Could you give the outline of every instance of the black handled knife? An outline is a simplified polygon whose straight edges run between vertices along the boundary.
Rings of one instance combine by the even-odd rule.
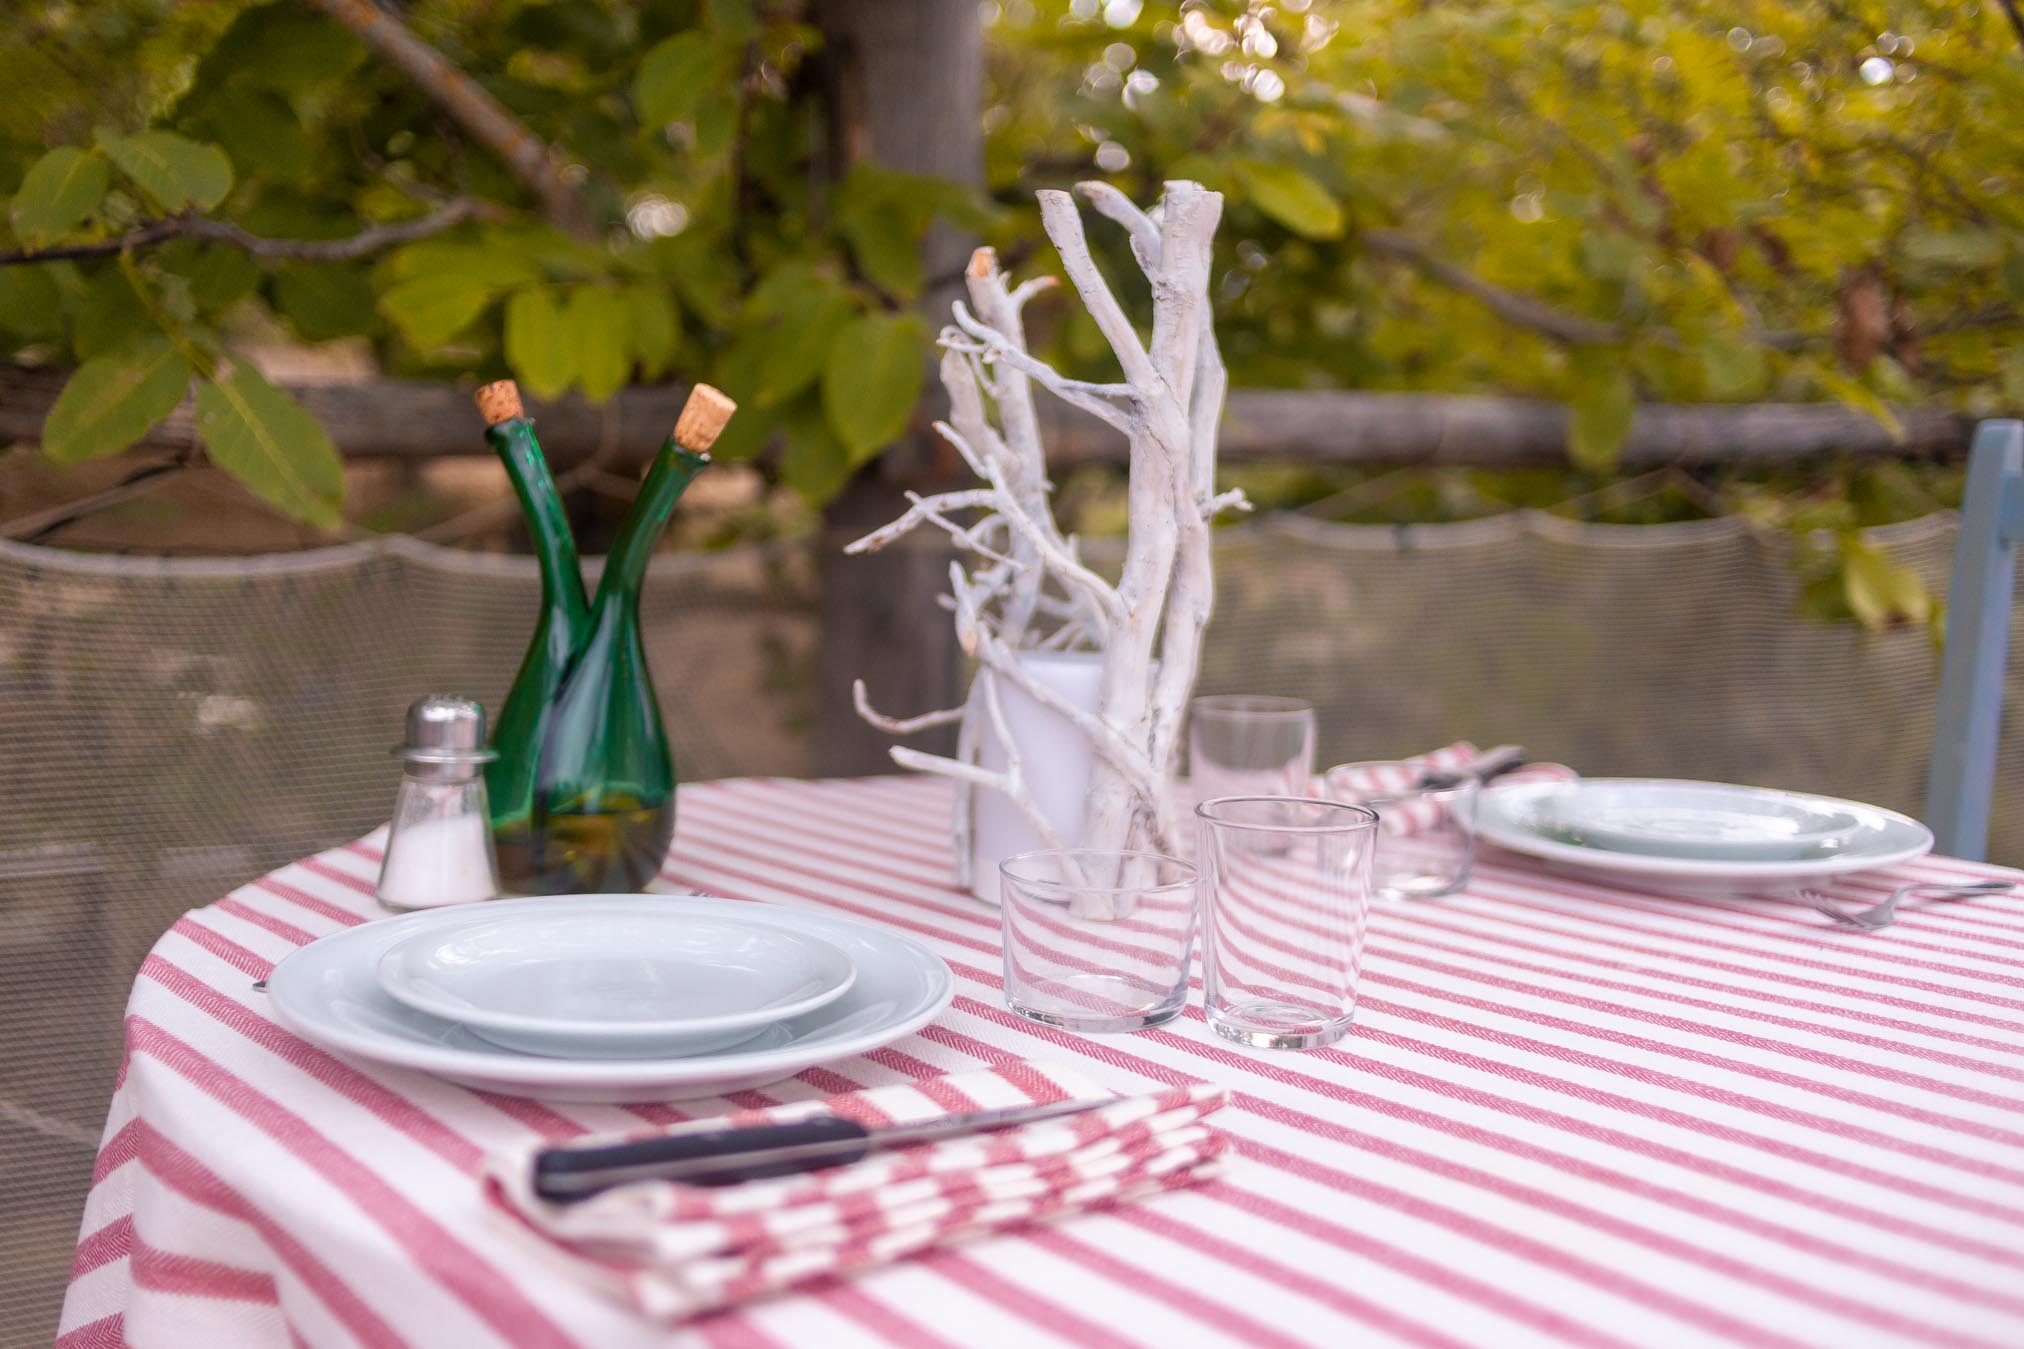
[[[992,1131],[1099,1108],[1114,1100],[1089,1100],[976,1112],[944,1117],[918,1124],[872,1127],[836,1115],[822,1115],[791,1123],[684,1132],[613,1144],[583,1146],[559,1145],[537,1152],[533,1164],[533,1189],[540,1198],[561,1203],[577,1200],[621,1184],[644,1179],[678,1180],[686,1184],[715,1186],[842,1165],[860,1160],[873,1151],[959,1135]]]

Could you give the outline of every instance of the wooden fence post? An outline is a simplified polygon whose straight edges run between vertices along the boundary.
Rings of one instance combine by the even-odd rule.
[[[824,775],[892,772],[889,735],[863,724],[852,708],[851,682],[864,677],[877,704],[908,713],[952,705],[962,697],[960,661],[951,625],[933,599],[945,587],[949,548],[923,536],[866,557],[844,558],[841,545],[889,520],[904,487],[931,492],[962,476],[960,464],[926,428],[940,412],[941,392],[932,382],[910,435],[850,483],[824,513],[816,765]],[[860,152],[890,167],[974,185],[982,182],[982,35],[978,6],[965,0],[824,0],[816,7],[832,72],[832,114],[843,121],[832,141],[844,159]],[[970,243],[939,224],[926,239],[925,274],[935,280],[920,300],[931,324],[939,327],[959,290]],[[953,732],[925,734],[907,742],[940,753],[953,746]]]

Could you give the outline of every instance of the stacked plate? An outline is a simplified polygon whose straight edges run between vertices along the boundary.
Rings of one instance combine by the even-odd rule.
[[[1903,862],[1927,853],[1934,842],[1929,829],[1906,816],[1860,803],[1787,791],[1679,780],[1594,778],[1562,783],[1523,783],[1494,788],[1483,795],[1478,830],[1485,841],[1559,865],[1624,881],[1660,882],[1671,888],[1719,892],[1802,885],[1835,876]]]
[[[920,1029],[948,1004],[954,984],[946,964],[919,943],[875,925],[826,914],[698,896],[586,895],[499,901],[380,920],[318,940],[282,960],[266,981],[276,1018],[299,1035],[328,1049],[378,1063],[420,1069],[472,1088],[557,1100],[596,1101],[679,1100],[759,1087],[830,1059],[867,1052]]]

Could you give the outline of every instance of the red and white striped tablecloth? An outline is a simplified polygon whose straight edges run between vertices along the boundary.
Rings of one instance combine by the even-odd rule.
[[[300,862],[181,919],[146,960],[129,1003],[126,1056],[83,1222],[60,1344],[393,1346],[876,1345],[1692,1345],[2024,1344],[2024,904],[2011,895],[1918,911],[1877,936],[1834,930],[1808,908],[1778,901],[1689,902],[1615,891],[1492,859],[1462,896],[1382,909],[1373,919],[1355,1031],[1336,1048],[1297,1055],[1240,1049],[1209,1032],[1196,1005],[1169,1029],[1089,1039],[1022,1022],[1002,1007],[997,914],[952,890],[945,785],[887,778],[855,782],[730,781],[683,788],[670,882],[727,896],[855,914],[916,934],[950,961],[959,987],[953,1008],[916,1038],[735,1099],[750,1106],[1036,1057],[1061,1059],[1132,1090],[1202,1078],[1230,1086],[1235,1159],[1226,1179],[1130,1207],[958,1248],[666,1333],[601,1294],[554,1277],[529,1237],[485,1208],[474,1173],[489,1148],[680,1116],[675,1108],[541,1105],[346,1061],[308,1046],[271,1022],[252,983],[297,944],[373,916],[376,838]],[[1903,879],[1981,877],[1997,870],[1935,858],[1837,891],[1864,899]]]

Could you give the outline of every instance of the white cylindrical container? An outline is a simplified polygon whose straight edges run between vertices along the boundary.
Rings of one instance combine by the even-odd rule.
[[[1029,796],[1057,833],[1060,847],[1075,848],[1080,841],[1086,797],[1096,754],[1090,742],[1064,715],[1043,705],[1026,690],[1001,678],[997,685],[1008,731],[1018,750]],[[1000,903],[999,863],[1007,857],[1050,846],[1019,809],[998,792],[978,788],[973,793],[969,877],[972,893],[990,904]],[[1098,708],[1104,657],[1098,652],[1020,652],[1020,664],[1034,680],[1077,709],[1094,714]],[[979,764],[987,770],[998,771],[1007,766],[1007,754],[988,716],[979,716]]]

